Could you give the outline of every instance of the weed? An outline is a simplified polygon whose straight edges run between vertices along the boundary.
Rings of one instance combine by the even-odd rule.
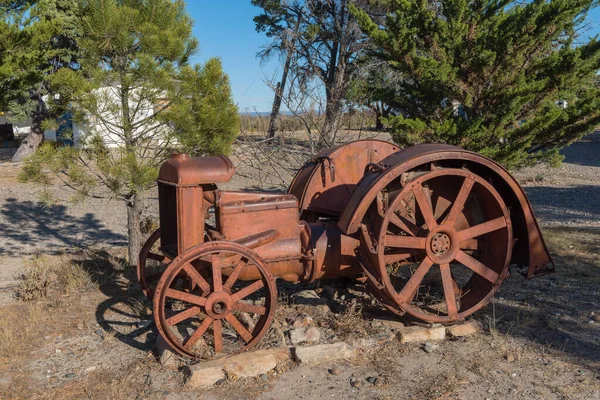
[[[58,294],[65,295],[71,295],[90,287],[91,281],[89,274],[71,259],[66,256],[59,256],[55,257],[47,256],[39,256],[32,259],[20,277],[20,281],[17,286],[16,295],[19,299],[26,301],[36,300],[44,298],[52,291]]]

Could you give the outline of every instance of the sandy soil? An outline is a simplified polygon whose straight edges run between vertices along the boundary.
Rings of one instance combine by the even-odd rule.
[[[0,398],[131,398],[208,399],[241,398],[278,399],[284,398],[429,399],[600,399],[600,324],[593,317],[600,314],[600,136],[596,133],[564,150],[565,161],[559,170],[542,165],[515,172],[530,198],[557,267],[557,273],[528,281],[515,272],[504,284],[489,307],[474,316],[486,326],[486,333],[458,341],[444,341],[433,353],[425,353],[419,345],[401,345],[395,341],[362,356],[354,363],[339,363],[340,375],[329,374],[332,364],[315,367],[296,366],[265,381],[249,379],[226,383],[209,390],[184,391],[181,374],[160,367],[152,354],[156,333],[132,272],[123,268],[123,248],[125,241],[124,207],[116,201],[90,201],[76,205],[61,202],[49,206],[40,202],[34,185],[16,183],[17,165],[0,164],[0,378]],[[311,287],[281,288],[291,298],[282,308],[278,317],[285,325],[285,313],[306,312],[312,314],[326,336],[348,340],[386,330],[376,320],[384,315],[366,299],[358,314],[348,314],[350,301],[328,301],[332,312],[322,315],[317,307],[308,307],[293,298],[294,291]],[[86,272],[91,280],[69,292],[62,289],[48,297],[28,302],[14,300],[14,292],[20,283],[19,274],[41,253],[45,263],[67,265]],[[261,181],[247,181],[253,170],[243,166],[239,175],[227,188],[255,188]],[[353,285],[339,282],[339,289],[361,299],[360,290]],[[155,199],[149,198],[148,214],[155,214]],[[376,385],[366,382],[367,377],[378,377]],[[351,327],[340,322],[353,316]],[[359,388],[349,384],[354,380],[362,381]]]

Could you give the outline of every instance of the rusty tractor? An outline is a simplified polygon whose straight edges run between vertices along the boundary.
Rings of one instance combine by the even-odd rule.
[[[292,282],[311,282],[325,278],[351,277],[359,281],[392,313],[428,323],[453,323],[466,318],[486,305],[509,274],[509,265],[526,266],[527,278],[553,271],[554,267],[525,193],[510,174],[491,159],[454,146],[427,144],[402,149],[391,143],[375,140],[360,140],[323,151],[301,168],[286,194],[219,190],[217,184],[229,181],[236,170],[226,156],[192,158],[184,154],[175,154],[161,166],[158,182],[160,228],[152,234],[142,249],[137,273],[143,292],[153,303],[154,319],[159,332],[169,346],[183,356],[199,359],[246,350],[257,343],[270,328],[277,302],[276,278]]]

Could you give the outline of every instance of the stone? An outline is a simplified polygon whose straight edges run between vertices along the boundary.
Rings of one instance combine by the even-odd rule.
[[[337,367],[332,367],[334,368],[329,369],[329,373],[335,376],[337,376],[341,374],[341,370]]]
[[[277,367],[277,365],[285,360],[289,359],[289,350],[283,346],[277,348],[260,350],[238,354],[230,357],[218,359],[206,362],[184,367],[184,374],[187,378],[186,382],[186,386],[191,387],[201,387],[210,386],[227,376],[234,376],[238,378],[249,377],[256,377],[266,373]]]
[[[297,328],[313,326],[314,325],[314,321],[311,317],[307,315],[304,315],[294,320],[292,324],[292,327]]]
[[[382,332],[367,338],[360,338],[356,340],[351,345],[358,350],[363,351],[371,349],[382,345],[394,339],[396,335],[390,332]]]
[[[327,299],[321,297],[313,290],[305,290],[298,292],[295,296],[295,303],[300,304],[315,306],[316,305],[323,305],[327,304]]]
[[[510,363],[515,361],[515,358],[513,354],[510,353],[505,356],[506,361]]]
[[[366,378],[367,382],[368,382],[374,385],[377,383],[378,378],[376,377],[368,377]]]
[[[598,314],[594,313],[591,317],[591,319],[595,321],[596,322],[600,322],[600,314]]]
[[[426,353],[431,353],[435,351],[439,346],[428,342],[424,344],[423,349]]]
[[[290,331],[290,340],[293,345],[296,345],[305,342],[318,342],[320,339],[320,331],[315,327],[310,327],[308,328],[295,328]]]
[[[359,380],[352,380],[351,383],[352,386],[356,388],[359,388],[359,390],[362,386],[362,382]]]
[[[78,323],[76,327],[77,327],[78,330],[83,330],[84,328],[84,324],[82,323]]]
[[[260,374],[259,377],[262,381],[267,381],[269,379],[268,375],[263,373],[264,374]]]
[[[158,359],[161,365],[164,367],[172,369],[177,369],[179,365],[178,358],[177,354],[176,354],[164,340],[162,336],[158,335],[156,342],[156,347]]]
[[[95,366],[91,366],[87,368],[84,371],[84,373],[89,373],[94,371],[98,368]]]
[[[399,330],[404,328],[406,326],[401,322],[396,320],[380,319],[375,319],[374,318],[373,323],[377,324],[381,324],[383,326],[393,330]]]
[[[400,330],[399,331],[400,343],[421,343],[431,341],[437,341],[444,340],[446,336],[446,328],[442,326],[442,327],[427,328],[418,326],[413,326],[409,327],[406,327]]]
[[[466,323],[458,325],[448,326],[446,329],[447,334],[452,337],[460,337],[469,336],[483,331],[483,325],[478,320],[473,320]]]
[[[345,359],[347,360],[357,356],[357,351],[351,346],[343,342],[336,342],[338,343],[299,347],[294,348],[294,356],[301,364],[317,364]]]
[[[72,373],[67,373],[64,377],[68,379],[71,379],[76,377],[77,376],[76,374],[71,372]]]

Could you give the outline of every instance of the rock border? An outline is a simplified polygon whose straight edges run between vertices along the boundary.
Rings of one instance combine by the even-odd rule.
[[[432,341],[439,341],[449,338],[469,336],[483,331],[483,326],[479,321],[473,320],[463,324],[448,326],[435,325],[431,327],[412,326],[399,328],[396,334],[381,334],[368,338],[362,338],[357,340],[351,345],[341,342],[308,346],[282,347],[256,350],[192,365],[184,366],[182,370],[185,377],[185,388],[205,388],[234,377],[238,378],[249,377],[257,377],[268,373],[284,363],[292,361],[307,365],[313,365],[344,360],[350,360],[358,356],[361,351],[366,351],[380,346],[397,338],[402,343],[428,343]],[[162,345],[160,355],[161,360],[165,358],[170,361],[176,361]],[[168,362],[162,365],[169,367],[173,366],[172,362]]]

